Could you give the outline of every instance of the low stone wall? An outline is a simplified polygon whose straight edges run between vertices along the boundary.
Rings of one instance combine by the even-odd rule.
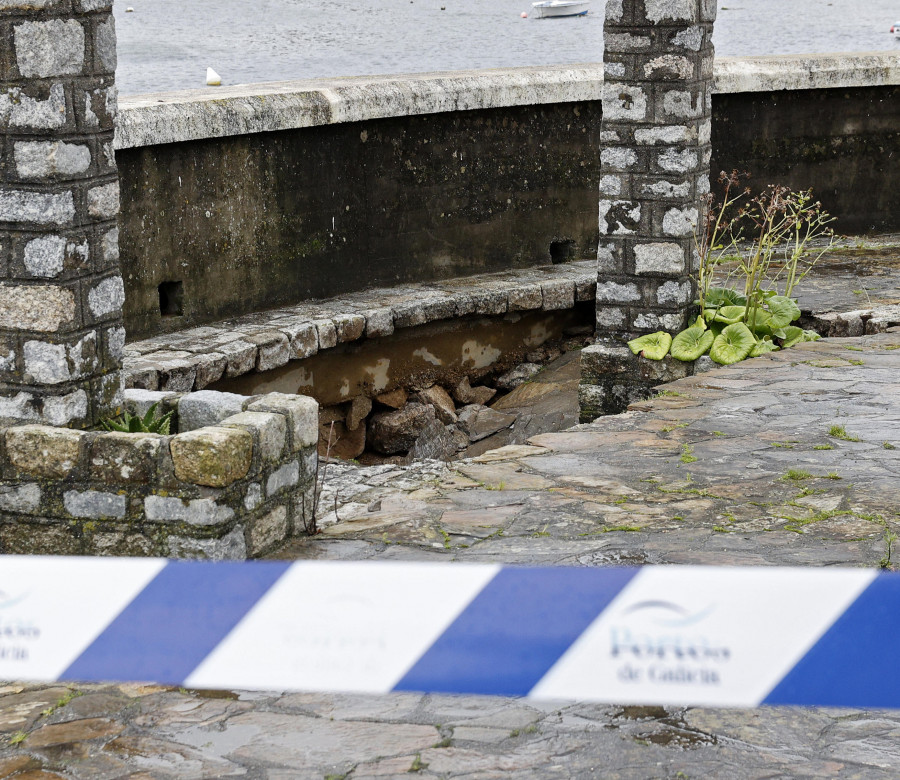
[[[251,398],[211,392],[185,395],[130,391],[125,403],[134,413],[144,413],[154,403],[176,412],[181,432],[171,435],[78,431],[39,425],[23,425],[0,430],[0,553],[157,556],[239,559],[260,556],[295,533],[302,533],[312,519],[318,423],[317,404],[310,398],[275,393]]]
[[[596,260],[448,280],[427,285],[407,285],[378,289],[259,313],[130,343],[126,347],[124,365],[126,387],[184,392],[202,389],[217,381],[280,368],[290,361],[299,361],[339,345],[392,335],[395,331],[434,322],[478,315],[570,310],[579,302],[594,301],[596,288]]]
[[[126,292],[125,323],[130,338],[143,338],[279,306],[366,289],[595,257],[598,238],[602,64],[255,85],[123,98],[115,145],[122,186],[121,253]],[[892,53],[880,54],[718,59],[712,106],[712,170],[749,169],[760,188],[775,180],[796,188],[813,187],[845,232],[900,228],[900,188],[893,182],[900,110],[900,67]]]

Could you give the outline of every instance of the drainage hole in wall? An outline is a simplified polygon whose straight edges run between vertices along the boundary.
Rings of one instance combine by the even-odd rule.
[[[568,239],[551,241],[549,251],[552,264],[558,264],[570,262],[576,259],[576,241]]]
[[[168,317],[183,316],[183,303],[184,297],[182,281],[167,281],[161,283],[158,288],[159,298],[160,314],[164,317]]]

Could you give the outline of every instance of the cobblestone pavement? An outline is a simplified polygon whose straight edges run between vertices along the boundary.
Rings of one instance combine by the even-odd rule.
[[[321,504],[332,522],[314,539],[297,541],[278,553],[288,558],[468,561],[572,565],[665,563],[892,566],[900,514],[900,378],[900,328],[884,334],[811,343],[668,385],[657,399],[636,404],[629,413],[497,450],[452,465],[424,463],[411,467],[330,467]],[[886,778],[900,775],[900,713],[813,709],[724,710],[525,703],[517,700],[415,695],[372,696],[198,692],[142,686],[15,686],[0,689],[0,778],[187,778],[198,777],[299,778],[442,777],[465,778],[782,778],[803,777]]]

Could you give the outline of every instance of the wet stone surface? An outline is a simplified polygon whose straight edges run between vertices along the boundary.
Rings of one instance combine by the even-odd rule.
[[[329,560],[432,560],[594,566],[650,563],[893,567],[897,553],[891,540],[900,525],[900,380],[900,331],[856,338],[823,340],[667,385],[659,397],[634,405],[630,412],[557,433],[548,433],[453,464],[425,462],[412,466],[330,466],[322,496],[322,534],[281,548],[274,557]],[[893,778],[900,772],[900,712],[812,709],[735,710],[613,706],[411,694],[380,696],[189,691],[149,686],[40,686],[12,684],[0,688],[0,777],[43,778],[371,778],[419,776],[425,778]]]

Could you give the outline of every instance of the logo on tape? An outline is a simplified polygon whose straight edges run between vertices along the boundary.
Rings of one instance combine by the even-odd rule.
[[[617,674],[622,682],[714,686],[721,684],[722,671],[733,656],[728,645],[709,636],[703,631],[703,623],[715,610],[715,605],[709,604],[697,609],[690,609],[673,602],[662,600],[646,600],[629,605],[620,611],[615,622],[610,627],[610,657],[620,663]]]
[[[29,643],[37,640],[40,636],[40,628],[31,621],[12,613],[12,608],[22,603],[27,597],[28,593],[13,594],[0,589],[0,661],[26,661],[29,656]]]

